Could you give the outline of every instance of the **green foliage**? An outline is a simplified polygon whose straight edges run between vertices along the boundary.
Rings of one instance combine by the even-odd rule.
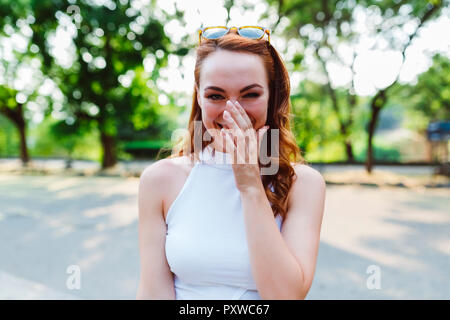
[[[132,141],[128,142],[123,145],[123,150],[130,155],[136,158],[151,158],[155,159],[160,151],[164,153],[172,147],[171,142],[166,140],[148,140],[144,141]]]
[[[58,57],[54,56],[48,41],[50,35],[54,34],[63,21],[62,16],[69,15],[66,10],[73,2],[57,0],[31,0],[24,3],[23,10],[19,11],[8,7],[5,1],[0,2],[0,12],[7,12],[16,19],[25,18],[32,14],[34,21],[28,25],[32,28],[32,43],[39,48],[39,53],[43,59],[42,71],[55,81],[65,98],[62,111],[75,121],[72,128],[95,127],[106,135],[119,138],[120,127],[135,123],[138,129],[145,129],[157,123],[166,122],[158,119],[163,115],[158,111],[159,105],[156,98],[149,106],[149,97],[156,95],[148,85],[149,81],[155,81],[159,74],[159,69],[167,64],[167,59],[171,49],[170,39],[165,35],[163,22],[155,19],[151,13],[152,7],[146,6],[140,11],[133,8],[129,2],[113,2],[114,6],[98,5],[80,0],[76,5],[79,9],[79,15],[75,14],[73,18],[79,18],[79,28],[75,28],[75,35],[71,40],[75,54],[73,63],[69,67],[60,65]],[[150,73],[143,72],[142,64],[144,59],[149,56],[155,57],[155,66]],[[74,141],[64,140],[63,144],[70,149],[70,145],[74,145]],[[176,53],[183,55],[187,53],[186,49],[178,48]],[[0,20],[0,29],[4,24],[11,23],[11,20]],[[139,121],[149,115],[151,116],[149,120]],[[165,54],[155,55],[159,50]],[[71,136],[80,134],[72,132]],[[162,135],[161,131],[155,134]]]
[[[374,155],[374,159],[377,161],[402,162],[402,156],[397,144],[391,141],[376,136],[374,140],[373,149]],[[365,130],[361,130],[357,135],[353,136],[353,143],[355,158],[356,161],[362,162],[366,162],[367,152],[367,133]]]
[[[159,149],[163,147],[168,147],[170,146],[170,142],[163,140],[148,140],[146,141],[132,141],[128,142],[125,144],[125,148],[130,150],[135,149]]]
[[[64,121],[57,120],[47,117],[40,123],[29,129],[30,142],[30,155],[38,157],[58,157],[99,161],[101,157],[101,146],[99,142],[98,131],[93,125],[85,124],[77,124],[69,125]],[[81,125],[83,127],[76,127]]]
[[[395,148],[394,148],[387,146],[380,146],[376,144],[374,144],[374,157],[375,161],[394,162],[400,162],[401,160],[401,155],[399,151]],[[367,150],[367,146],[364,146],[364,148],[360,149],[355,153],[355,157],[356,161],[362,161],[360,162],[366,161]]]
[[[19,19],[26,19],[33,32],[30,43],[40,49],[24,52],[24,58],[38,57],[44,75],[54,80],[65,97],[61,112],[67,116],[60,121],[47,116],[39,125],[30,125],[29,131],[31,156],[55,156],[94,159],[99,160],[101,156],[100,131],[116,138],[118,158],[130,159],[130,151],[143,150],[157,151],[166,146],[177,126],[178,119],[184,108],[176,106],[176,96],[161,92],[156,86],[160,69],[167,65],[169,54],[186,56],[191,48],[174,45],[164,33],[164,24],[171,19],[182,19],[182,13],[177,10],[175,16],[158,21],[150,12],[157,1],[151,1],[149,12],[138,12],[127,2],[116,1],[113,9],[87,1],[77,1],[82,19],[71,40],[75,60],[69,67],[60,65],[57,58],[50,51],[48,40],[55,33],[72,1],[58,0],[0,0],[0,35],[5,36],[5,24],[17,30]],[[301,82],[298,88],[292,88],[292,127],[298,143],[308,161],[341,161],[346,159],[344,143],[348,138],[353,144],[356,160],[364,160],[367,140],[366,126],[370,113],[368,106],[369,98],[357,97],[354,107],[349,103],[351,87],[333,88],[334,101],[327,86],[308,79]],[[298,33],[301,28],[310,26],[317,31],[335,31],[338,42],[352,43],[356,30],[348,30],[348,23],[353,21],[354,5],[360,5],[373,12],[379,11],[384,20],[402,16],[399,9],[407,2],[394,0],[335,0],[327,1],[305,0],[268,0],[267,3],[275,9],[283,20],[283,29],[272,28],[276,36],[301,41],[304,48],[331,50],[331,59],[336,56],[336,46],[325,38],[318,40]],[[402,105],[407,111],[408,127],[423,130],[432,119],[450,119],[450,71],[448,57],[436,56],[431,69],[420,76],[417,85],[396,86],[381,114],[380,128],[394,126],[393,120],[384,110],[390,105]],[[0,156],[17,155],[19,151],[19,141],[16,129],[9,120],[0,115]],[[394,145],[376,140],[375,159],[402,160]],[[0,85],[0,108],[17,108],[16,91]],[[287,64],[294,72],[307,70],[305,51],[297,50]],[[428,1],[414,0],[406,3],[411,7],[410,17],[421,17]],[[143,59],[153,57],[155,64],[153,70],[144,70]],[[389,35],[384,28],[389,23],[381,23],[377,28],[378,35]],[[349,123],[347,137],[342,136],[340,125]],[[161,104],[160,94],[166,94],[169,102],[165,105]],[[441,0],[430,0],[429,3],[441,4]],[[274,11],[268,10],[262,18],[267,17]],[[337,102],[339,111],[334,108],[333,101]],[[229,10],[233,1],[226,1]],[[381,100],[375,104],[385,106]]]
[[[355,91],[351,83],[341,88],[333,88],[327,79],[328,71],[325,67],[328,61],[338,61],[342,59],[337,53],[338,44],[345,43],[352,47],[358,40],[358,30],[351,28],[355,18],[354,9],[358,6],[369,12],[381,17],[374,30],[373,36],[384,38],[388,44],[388,49],[403,50],[402,41],[399,41],[396,31],[409,21],[430,20],[435,17],[443,5],[443,1],[429,1],[429,3],[419,0],[410,1],[388,0],[357,0],[353,1],[335,0],[326,1],[304,0],[290,0],[286,1],[268,0],[267,2],[272,10],[267,10],[261,18],[268,18],[274,12],[278,12],[278,19],[269,19],[277,23],[271,27],[275,34],[282,36],[287,39],[298,39],[306,49],[312,52],[315,59],[314,72],[317,64],[322,69],[317,70],[325,76],[325,81],[315,84],[317,88],[309,90],[312,86],[308,84],[301,83],[299,88],[292,88],[300,92],[293,103],[296,123],[294,127],[299,143],[305,150],[308,159],[316,159],[327,150],[325,158],[337,159],[341,154],[345,158],[344,143],[349,140],[353,143],[360,133],[368,129],[366,125],[371,114],[367,104],[367,99],[356,98],[350,93]],[[295,54],[292,62],[297,70],[310,67],[303,64],[303,57],[299,54]],[[394,153],[387,154],[378,152],[375,156],[386,157],[390,159],[397,158]],[[380,99],[375,100],[375,105],[381,108],[385,106],[386,99]],[[339,141],[343,144],[341,148],[335,147]],[[321,50],[330,53],[326,56],[321,54]],[[438,108],[437,103],[431,103],[431,107]],[[283,27],[278,29],[280,21]]]
[[[307,159],[311,159],[315,158],[317,154],[322,154],[321,151],[328,145],[341,140],[338,131],[338,125],[336,119],[333,115],[328,97],[324,94],[322,85],[306,80],[300,84],[300,89],[298,93],[291,96],[292,110],[294,116],[293,123],[293,131],[296,137],[301,150],[304,151]],[[309,155],[312,151],[312,156]]]
[[[346,160],[345,155],[344,145],[338,141],[327,141],[322,148],[314,149],[307,153],[306,160],[310,162],[338,162]],[[400,162],[402,159],[401,154],[397,147],[392,145],[388,142],[384,141],[381,142],[377,141],[374,145],[374,157],[376,161]],[[364,140],[360,139],[353,139],[353,145],[355,160],[359,162],[363,162],[366,160],[367,148],[367,138],[366,135]]]
[[[306,153],[305,158],[308,162],[332,162],[341,161],[345,159],[345,152],[343,144],[339,141],[326,141],[323,146],[316,148],[312,149]]]
[[[429,70],[419,75],[416,85],[398,85],[395,89],[395,94],[394,98],[396,102],[402,105],[407,111],[407,121],[404,126],[412,129],[421,130],[425,130],[430,121],[445,120],[450,120],[450,59],[437,53],[433,58],[433,63]]]
[[[10,157],[19,155],[19,150],[20,146],[19,135],[17,130],[10,120],[9,120],[0,113],[0,157]]]

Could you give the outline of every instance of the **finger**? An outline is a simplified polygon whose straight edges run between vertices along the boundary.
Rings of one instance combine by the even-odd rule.
[[[238,110],[244,121],[246,126],[246,128],[252,128],[253,126],[253,125],[247,113],[240,103],[237,100],[235,104],[236,105]]]
[[[245,135],[239,135],[241,136],[237,136],[236,145],[237,156],[238,164],[244,164],[246,163],[247,145],[247,136]]]
[[[238,136],[242,135],[241,129],[238,125],[235,120],[227,110],[225,110],[223,114],[224,119],[226,120],[229,125],[230,129],[231,129],[232,133],[235,137],[240,137]]]
[[[249,154],[249,163],[252,164],[258,164],[258,153],[259,153],[257,148],[258,142],[256,134],[253,132],[249,140],[249,146],[248,150]],[[250,129],[252,130],[254,131],[254,129]]]
[[[244,129],[248,126],[247,125],[246,122],[241,114],[241,113],[236,105],[229,100],[227,102],[226,109],[232,116],[239,128]]]
[[[224,149],[225,149],[225,153],[230,154],[233,162],[234,164],[234,155],[236,147],[232,138],[226,129],[221,129],[221,133],[225,140]]]

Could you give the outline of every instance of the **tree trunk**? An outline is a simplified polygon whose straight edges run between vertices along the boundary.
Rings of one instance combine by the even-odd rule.
[[[398,73],[396,78],[389,86],[382,90],[378,91],[374,97],[371,102],[371,119],[369,124],[368,133],[368,145],[366,163],[366,169],[368,173],[372,173],[371,172],[373,164],[373,150],[372,141],[376,127],[377,122],[380,110],[382,109],[386,102],[387,98],[386,92],[396,84],[398,80],[400,73]],[[402,50],[402,58],[403,56],[401,67],[403,67],[405,60],[405,53],[408,48],[420,29],[424,24],[427,21],[432,17],[434,13],[438,12],[442,6],[442,0],[435,5],[428,3],[426,7],[426,11],[420,19],[417,27],[414,33],[409,36],[409,40]]]
[[[15,125],[19,132],[20,142],[20,156],[23,166],[27,166],[30,160],[29,153],[28,154],[26,135],[26,124],[25,119],[23,115],[23,108],[22,104],[18,104],[16,108],[12,109],[7,107],[0,107],[0,112],[6,117]]]
[[[342,137],[344,137],[344,145],[347,158],[347,162],[351,163],[354,162],[354,158],[352,144],[349,136],[348,129],[350,125],[350,119],[348,122],[344,122],[341,118],[342,117],[338,116],[339,124],[339,129]]]
[[[104,169],[112,167],[117,163],[117,158],[116,151],[115,140],[114,136],[112,136],[108,135],[103,132],[101,132],[101,141],[103,150],[102,165],[102,169]]]
[[[366,162],[366,170],[369,174],[372,172],[373,162],[373,139],[380,111],[385,104],[386,100],[386,96],[383,90],[377,93],[374,97],[371,103],[371,117],[368,128],[368,138]]]
[[[22,163],[23,166],[27,166],[30,160],[29,155],[27,148],[26,137],[26,127],[25,122],[24,122],[19,125],[18,124],[18,128],[20,136],[20,155]]]
[[[347,161],[351,163],[355,162],[354,161],[353,151],[351,141],[347,140],[345,143],[347,157]]]
[[[367,149],[366,160],[365,167],[366,165],[366,170],[369,174],[372,172],[373,162],[373,146],[372,144],[375,127],[375,124],[377,120],[376,115],[379,111],[378,107],[374,109],[372,109],[371,119],[369,124],[368,135],[368,139],[367,144],[368,148]]]
[[[350,139],[349,134],[347,128],[349,128],[352,126],[354,119],[353,115],[356,108],[357,102],[357,96],[350,91],[355,89],[354,88],[353,81],[352,82],[352,87],[348,93],[347,94],[348,103],[349,107],[349,112],[350,112],[348,120],[345,125],[346,125],[346,146],[347,160],[351,163],[355,161],[354,156],[352,145],[352,143]],[[352,63],[352,67],[353,69],[353,65]]]
[[[352,145],[349,135],[349,129],[351,125],[352,121],[351,117],[346,121],[342,118],[337,98],[336,93],[328,82],[327,86],[332,102],[333,108],[337,116],[338,121],[339,125],[339,129],[340,133],[344,139],[345,148],[348,162],[353,162],[354,160]],[[354,106],[348,106],[351,108]]]

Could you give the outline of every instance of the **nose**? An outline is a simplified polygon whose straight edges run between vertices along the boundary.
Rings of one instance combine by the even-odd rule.
[[[230,33],[233,29],[234,29],[237,34],[238,32],[238,30],[236,26],[233,26],[229,28]]]
[[[236,104],[234,103],[239,102],[240,103],[238,99],[237,98],[231,99],[233,98],[229,98],[225,103],[226,106],[227,101],[229,101],[233,104]]]
[[[246,112],[246,108],[245,103],[241,102],[238,98],[228,98],[225,102],[223,110],[225,110],[225,108],[228,100],[229,101],[233,104],[234,106],[237,101],[241,106]]]
[[[238,99],[236,99],[228,98],[223,105],[223,108],[220,109],[222,109],[221,111],[222,115],[223,113],[227,108],[227,104],[229,100],[233,105],[234,105],[237,100],[238,102]]]

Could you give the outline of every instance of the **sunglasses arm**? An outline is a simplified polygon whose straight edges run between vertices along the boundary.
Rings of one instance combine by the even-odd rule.
[[[267,33],[268,37],[268,41],[270,44],[270,32],[271,34],[270,29],[266,29],[265,32],[266,33]]]
[[[201,43],[201,39],[202,31],[200,28],[198,31],[198,45],[202,44]]]

